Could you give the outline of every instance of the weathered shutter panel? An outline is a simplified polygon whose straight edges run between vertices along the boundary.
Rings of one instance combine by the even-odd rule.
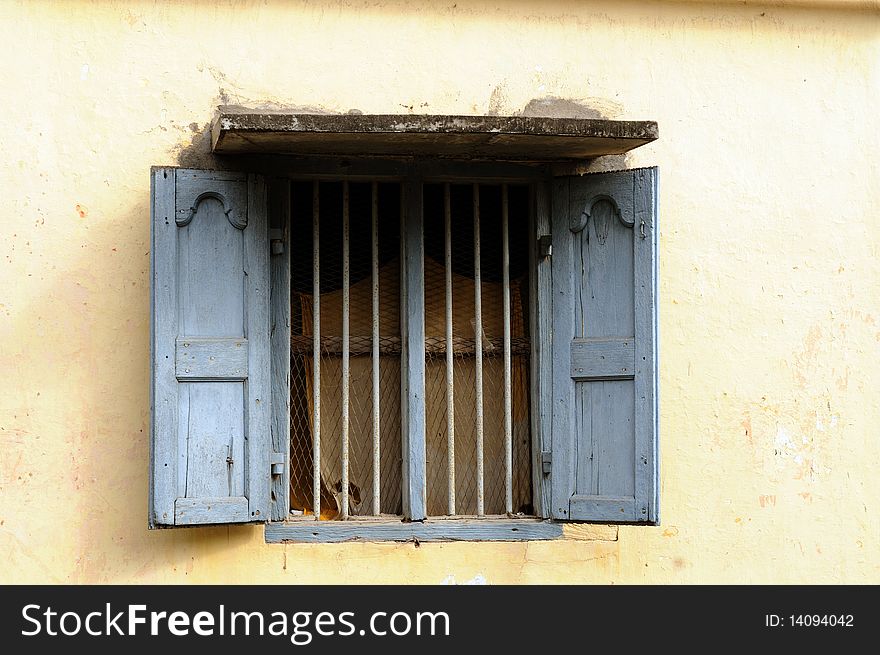
[[[652,168],[557,179],[554,184],[552,216],[553,360],[552,459],[552,518],[567,520],[643,522],[659,522],[657,431],[657,270],[656,243],[657,169]]]
[[[152,334],[151,527],[264,521],[268,518],[270,478],[269,248],[266,191],[263,178],[236,173],[159,168],[152,171]]]

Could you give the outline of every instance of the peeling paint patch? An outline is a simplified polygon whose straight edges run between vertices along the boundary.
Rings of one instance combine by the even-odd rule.
[[[482,574],[478,574],[469,580],[459,583],[456,580],[454,575],[450,574],[443,579],[441,583],[443,585],[488,585],[486,578]]]
[[[778,427],[774,443],[777,456],[778,455],[783,455],[794,448],[794,444],[791,438],[782,427]]]
[[[805,436],[795,439],[782,427],[778,425],[774,443],[774,454],[779,468],[783,468],[786,462],[792,462],[797,468],[793,479],[807,479],[814,481],[819,468],[816,462],[816,456],[813,450],[813,443],[811,439]],[[831,422],[832,427],[837,423],[833,416]]]
[[[487,114],[491,116],[495,116],[502,115],[508,105],[509,101],[506,82],[502,82],[494,88],[491,94]]]
[[[762,508],[769,507],[776,507],[776,495],[759,495],[759,503]]]

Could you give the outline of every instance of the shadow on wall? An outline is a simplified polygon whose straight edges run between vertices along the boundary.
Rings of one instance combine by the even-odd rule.
[[[615,118],[622,110],[622,106],[615,102],[596,98],[579,100],[549,96],[531,99],[517,115],[527,117],[566,118],[585,119],[601,119],[610,120]],[[608,155],[583,162],[577,166],[576,172],[580,174],[608,171],[621,170],[627,168],[629,153],[617,155]]]

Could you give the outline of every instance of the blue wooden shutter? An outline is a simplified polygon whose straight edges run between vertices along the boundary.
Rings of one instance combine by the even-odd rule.
[[[657,434],[657,291],[656,224],[657,172],[656,168],[558,178],[554,183],[552,206],[553,399],[551,468],[552,518],[567,520],[640,522],[659,522]]]
[[[252,522],[268,519],[270,478],[269,253],[265,184],[262,178],[236,173],[159,168],[152,171],[152,368],[151,493],[150,526],[161,526]]]

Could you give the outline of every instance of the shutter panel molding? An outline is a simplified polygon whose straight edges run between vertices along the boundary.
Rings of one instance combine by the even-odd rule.
[[[256,522],[269,519],[271,403],[269,329],[269,249],[266,188],[263,178],[238,173],[162,168],[152,169],[152,314],[151,318],[152,388],[150,527]]]
[[[657,168],[648,168],[555,179],[552,200],[552,294],[553,336],[551,517],[559,520],[659,523],[657,264]]]

